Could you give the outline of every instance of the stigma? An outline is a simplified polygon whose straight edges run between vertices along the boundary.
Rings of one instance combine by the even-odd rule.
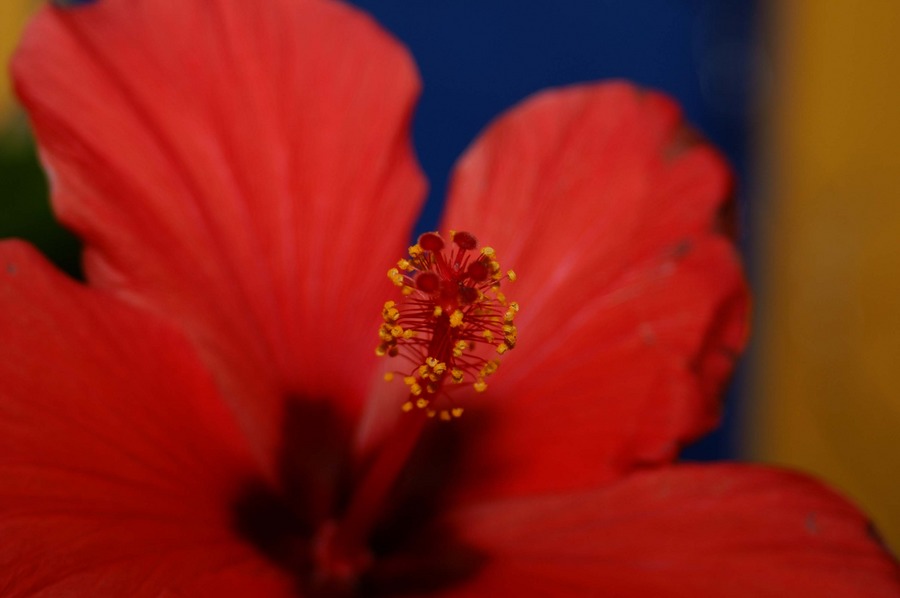
[[[503,271],[492,247],[478,247],[477,239],[469,232],[451,232],[449,245],[438,232],[423,233],[409,251],[409,256],[400,260],[386,273],[400,292],[400,297],[384,304],[376,354],[396,359],[400,364],[398,370],[386,373],[385,380],[390,381],[400,378],[407,387],[408,396],[402,407],[403,411],[423,410],[427,416],[447,421],[462,415],[463,408],[455,405],[450,390],[467,386],[481,393],[487,389],[487,379],[499,369],[499,357],[516,346],[517,330],[514,322],[520,306],[508,301],[500,287],[517,279],[513,270]]]

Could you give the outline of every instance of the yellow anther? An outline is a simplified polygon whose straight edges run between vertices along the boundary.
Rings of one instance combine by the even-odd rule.
[[[453,416],[459,418],[457,417],[461,417],[464,411],[464,409],[460,407],[456,407],[458,408],[453,408],[451,411]]]
[[[492,247],[486,246],[481,249],[482,256],[483,255],[489,258],[493,258],[495,255],[495,251]]]
[[[376,356],[377,356],[381,357],[386,355],[387,353],[387,348],[385,345],[381,344],[376,347],[375,352]]]
[[[508,309],[504,315],[504,320],[507,322],[511,322],[515,319],[517,312],[517,311],[510,309]]]
[[[432,418],[436,415],[436,411],[430,409],[426,411],[426,415],[430,418]]]
[[[399,325],[395,325],[391,327],[390,332],[391,336],[395,338],[402,336],[404,332],[403,327]]]
[[[497,347],[496,352],[501,355],[508,351],[511,348],[504,342],[505,343],[500,343]]]
[[[435,306],[434,310],[433,311],[433,316],[436,318],[441,316],[443,312],[442,308],[439,306]]]
[[[507,273],[507,277],[510,282],[515,282],[517,278],[517,277],[516,273],[512,270],[508,270]]]
[[[489,343],[493,343],[494,339],[494,335],[493,334],[489,329],[485,329],[482,334],[482,335],[486,340]]]
[[[487,386],[486,382],[483,380],[479,380],[473,384],[474,389],[478,392],[483,392],[486,390]]]
[[[423,398],[419,398],[416,402],[416,406],[421,409],[427,407],[429,403],[428,400],[427,400]]]
[[[429,369],[427,365],[422,365],[417,369],[419,376],[425,377],[424,376],[428,375],[429,371]]]
[[[405,376],[403,380],[406,385],[410,386],[416,383],[417,382],[417,378],[413,376]]]
[[[440,419],[443,421],[450,421],[451,419],[451,415],[449,411],[445,410],[441,410],[440,415]]]
[[[422,393],[422,387],[417,383],[416,383],[410,386],[410,393],[415,396],[420,396]]]
[[[392,372],[386,372],[384,375],[384,380],[387,382],[391,382],[394,378],[394,373]]]
[[[455,310],[451,315],[449,319],[450,325],[452,327],[460,327],[463,323],[463,312],[460,310]]]
[[[403,404],[401,408],[404,412],[408,412],[412,410],[414,406],[412,402],[408,401]]]
[[[409,329],[407,329],[403,331],[403,335],[402,335],[404,339],[408,339],[412,338],[416,335],[416,331]]]
[[[414,259],[422,255],[423,251],[421,247],[417,244],[409,247],[408,252],[410,256]]]
[[[495,296],[498,302],[502,304],[506,303],[506,295],[498,290],[496,291],[495,292]]]
[[[397,268],[391,268],[387,273],[387,275],[392,281],[395,285],[400,287],[404,286],[404,279]]]
[[[405,259],[400,259],[397,263],[398,268],[402,270],[409,271],[413,270],[414,268],[409,260]]]
[[[453,368],[451,371],[451,377],[455,383],[461,383],[464,378],[464,374],[462,370]]]
[[[439,362],[434,365],[432,369],[435,374],[440,375],[447,371],[447,364],[443,362]]]
[[[482,376],[486,377],[491,375],[496,372],[499,367],[499,362],[495,360],[491,360],[486,362],[482,368],[481,371]]]
[[[427,357],[425,361],[425,366],[426,364],[427,368],[433,369],[439,362],[436,358],[432,357]]]
[[[515,325],[510,324],[507,324],[503,325],[502,329],[505,334],[515,334],[517,331]]]
[[[455,357],[461,357],[465,351],[470,347],[467,341],[459,340],[455,345],[452,352]]]

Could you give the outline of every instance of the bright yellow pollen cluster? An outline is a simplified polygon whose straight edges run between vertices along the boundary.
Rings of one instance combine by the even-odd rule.
[[[426,416],[448,421],[461,416],[464,409],[453,404],[449,392],[460,385],[470,386],[477,393],[484,393],[488,386],[486,379],[497,371],[500,364],[496,356],[515,348],[517,341],[517,329],[514,323],[519,307],[517,303],[509,302],[501,291],[501,284],[515,281],[518,275],[512,270],[503,271],[493,247],[479,248],[471,233],[451,232],[450,245],[437,233],[424,233],[409,250],[409,257],[398,260],[395,267],[389,269],[386,276],[400,289],[404,297],[398,301],[387,301],[383,307],[376,355],[401,358],[412,367],[404,372],[387,372],[384,379],[391,382],[399,375],[406,387],[409,397],[402,405],[403,412],[422,410]]]
[[[397,354],[398,342],[403,339],[407,340],[413,338],[416,333],[412,330],[404,329],[401,325],[397,323],[400,317],[400,311],[398,310],[394,301],[387,301],[384,305],[382,313],[383,322],[379,330],[380,343],[376,348],[376,355],[380,356],[389,355],[393,356]]]
[[[463,340],[459,340],[456,344],[452,350],[453,357],[462,357],[465,352],[470,348],[470,343]]]
[[[519,310],[518,304],[512,301],[509,305],[504,315],[504,323],[502,327],[504,341],[497,346],[497,352],[502,355],[506,351],[515,347],[517,342],[517,329],[513,322]]]
[[[400,287],[404,286],[404,279],[397,268],[391,268],[387,273],[387,275],[392,281],[396,286]]]
[[[425,409],[429,407],[430,401],[428,397],[432,397],[439,391],[441,383],[448,369],[447,364],[429,356],[425,362],[417,367],[413,374],[403,377],[404,382],[408,387],[412,399],[403,405],[403,411],[409,411],[414,407]]]

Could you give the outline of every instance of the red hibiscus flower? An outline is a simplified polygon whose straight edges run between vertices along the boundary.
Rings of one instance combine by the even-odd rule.
[[[85,241],[86,286],[63,277],[23,242],[0,243],[0,594],[7,596],[315,596],[320,595],[897,596],[898,566],[872,538],[866,520],[852,506],[815,482],[794,474],[744,465],[675,465],[679,447],[716,425],[719,393],[745,340],[748,298],[736,255],[720,224],[730,176],[715,151],[686,134],[673,101],[620,83],[581,86],[539,94],[500,119],[464,154],[451,184],[442,241],[428,235],[392,276],[413,294],[402,295],[384,275],[403,251],[425,189],[407,135],[419,80],[405,50],[357,10],[325,0],[214,1],[102,0],[82,9],[43,9],[28,31],[13,64],[17,90],[30,111],[60,219]],[[484,368],[497,368],[475,345],[515,346],[483,393]],[[496,291],[495,254],[521,277]],[[513,329],[506,292],[523,306]],[[386,369],[408,373],[406,383],[382,381]],[[475,239],[497,250],[478,254]]]

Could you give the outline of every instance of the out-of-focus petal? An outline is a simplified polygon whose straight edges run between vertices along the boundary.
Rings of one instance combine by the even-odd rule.
[[[443,595],[616,596],[678,597],[719,596],[757,598],[791,596],[817,596],[883,598],[900,596],[900,575],[896,561],[878,543],[865,517],[847,502],[808,477],[770,469],[726,464],[713,466],[686,466],[639,472],[603,489],[565,495],[520,498],[496,502],[458,512],[454,520],[463,537],[480,547],[491,558],[478,577],[460,592]]]
[[[718,420],[718,397],[746,338],[748,297],[739,262],[730,241],[718,230],[731,184],[728,168],[709,146],[696,142],[685,132],[678,107],[666,98],[619,82],[544,92],[497,120],[462,158],[452,182],[445,227],[474,232],[482,242],[495,248],[503,265],[516,269],[518,280],[503,290],[521,305],[518,347],[507,355],[480,403],[486,405],[483,440],[467,470],[480,479],[476,492],[496,494],[589,487],[622,474],[638,464],[672,460],[682,444],[709,430]]]
[[[327,398],[351,410],[364,396],[374,359],[372,342],[381,303],[389,288],[384,272],[401,252],[425,187],[410,147],[408,125],[420,82],[407,52],[369,18],[342,4],[319,0],[164,2],[145,0],[106,0],[74,10],[45,8],[30,26],[12,66],[18,91],[31,116],[51,181],[53,204],[60,218],[87,242],[85,261],[90,283],[172,319],[189,333],[234,408],[253,417],[247,433],[262,454],[271,454],[285,396]]]
[[[301,598],[305,594],[301,594],[295,583],[271,568],[257,563],[250,563],[220,570],[200,577],[192,583],[175,589],[167,589],[160,594],[159,598]]]
[[[163,321],[63,278],[29,247],[18,242],[0,243],[0,445],[0,594],[6,596],[152,596],[239,563],[263,569],[268,567],[233,531],[232,504],[244,481],[257,473],[249,448],[190,343]]]

